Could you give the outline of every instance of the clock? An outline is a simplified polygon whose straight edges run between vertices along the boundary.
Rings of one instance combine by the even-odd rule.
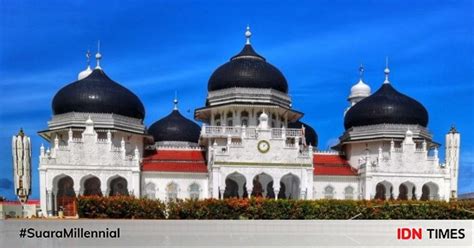
[[[269,151],[270,147],[270,145],[268,141],[264,140],[263,140],[259,142],[258,143],[257,147],[258,149],[261,153],[265,153]]]

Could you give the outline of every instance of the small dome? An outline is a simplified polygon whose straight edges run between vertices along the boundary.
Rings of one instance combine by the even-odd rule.
[[[54,97],[52,104],[53,114],[56,115],[71,112],[100,113],[112,113],[139,119],[144,119],[145,115],[145,110],[143,104],[136,95],[126,88],[110,79],[101,69],[95,69],[86,77],[67,85],[58,91]]]
[[[417,124],[426,127],[428,123],[428,113],[422,104],[415,100],[395,90],[390,83],[384,83],[375,93],[370,96],[365,98],[349,109],[345,116],[344,123],[345,128],[348,129],[355,126],[362,126],[380,124]]]
[[[91,68],[90,67],[89,65],[85,70],[81,71],[78,75],[78,80],[80,80],[85,78],[91,74],[92,72]]]
[[[149,127],[148,132],[150,134],[154,137],[155,142],[169,141],[186,142],[198,143],[201,128],[194,122],[184,117],[179,111],[175,109],[167,116],[159,120],[154,123]]]
[[[371,87],[364,83],[362,79],[360,79],[358,83],[353,86],[352,87],[350,93],[351,91],[349,98],[361,97],[365,97],[369,96],[371,92]]]
[[[217,68],[211,76],[208,83],[208,91],[218,90],[237,87],[248,88],[261,88],[277,90],[284,93],[288,93],[288,85],[286,80],[282,73],[275,67],[269,63],[266,62],[265,58],[256,53],[250,44],[246,44],[240,53],[230,59],[231,60]]]
[[[290,123],[288,124],[288,128],[302,128],[303,125],[305,128],[305,136],[306,142],[309,146],[310,143],[313,147],[317,147],[318,145],[318,136],[316,132],[312,127],[307,124],[300,121],[295,121],[297,122]]]

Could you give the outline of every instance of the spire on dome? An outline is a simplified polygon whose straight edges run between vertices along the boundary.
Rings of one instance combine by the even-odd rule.
[[[98,45],[97,52],[95,56],[96,60],[96,65],[95,69],[103,69],[100,66],[100,61],[102,57],[101,53],[100,52],[100,40],[98,40]]]
[[[178,110],[178,104],[177,91],[175,91],[175,96],[173,101],[174,105],[174,109],[173,107],[174,110]]]
[[[246,41],[246,45],[250,45],[250,43],[251,45],[250,40],[252,33],[251,33],[249,25],[247,25],[246,32],[245,31]]]
[[[363,64],[360,64],[359,71],[360,76],[360,80],[363,81],[364,74],[365,68],[364,69]]]
[[[386,67],[384,71],[385,75],[385,79],[384,84],[388,84],[390,83],[389,78],[390,70],[388,64],[388,57],[386,57]]]

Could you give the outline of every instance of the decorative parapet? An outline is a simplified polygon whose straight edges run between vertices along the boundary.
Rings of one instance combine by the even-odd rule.
[[[232,138],[243,138],[254,139],[258,138],[258,133],[260,132],[259,128],[251,127],[238,127],[216,126],[211,126],[203,125],[201,131],[201,137],[209,138],[214,137],[221,137],[226,138],[230,136]],[[303,138],[303,133],[302,129],[271,128],[271,138],[274,139],[297,138]]]
[[[424,127],[419,125],[399,124],[376,124],[372,125],[353,127],[345,131],[343,135],[340,138],[341,141],[362,140],[368,139],[383,138],[392,137],[390,138],[405,139],[406,131],[409,130],[412,132],[414,138],[427,140],[431,140],[432,136],[429,130]]]
[[[314,151],[314,154],[317,155],[341,155],[341,152],[336,151],[332,150],[318,150]]]
[[[220,105],[225,104],[236,102],[249,102],[256,103],[269,104],[267,103],[276,104],[288,108],[291,104],[291,98],[286,94],[276,90],[272,89],[265,89],[247,88],[233,87],[235,88],[230,88],[219,90],[209,92],[208,97],[208,101],[210,106]]]

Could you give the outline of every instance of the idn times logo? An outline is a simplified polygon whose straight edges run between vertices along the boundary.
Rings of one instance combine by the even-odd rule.
[[[397,229],[397,240],[415,240],[432,239],[436,240],[465,239],[465,229],[463,228],[424,228],[412,228],[402,227]]]

